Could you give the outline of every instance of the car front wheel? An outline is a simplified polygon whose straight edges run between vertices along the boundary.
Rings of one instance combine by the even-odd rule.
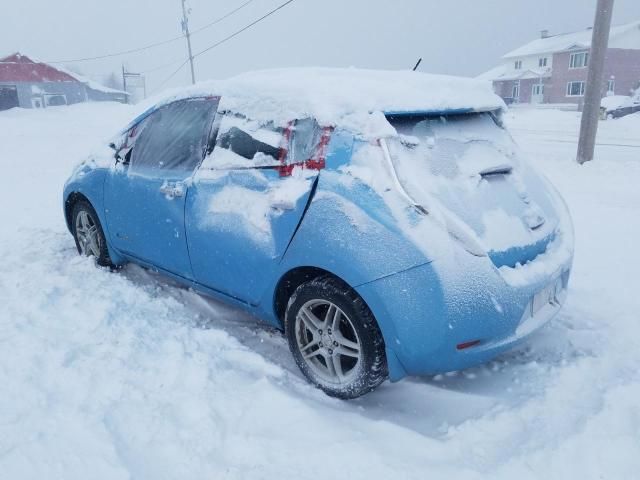
[[[333,277],[322,277],[302,284],[296,290],[289,301],[286,312],[285,327],[288,342],[296,363],[309,381],[331,396],[346,399],[355,398],[373,390],[387,378],[387,370],[383,338],[374,316],[359,295],[343,282]]]
[[[100,222],[96,213],[92,206],[88,203],[84,201],[78,201],[73,208],[72,221],[73,234],[78,252],[82,255],[95,257],[98,264],[102,266],[113,266],[107,249],[106,240]]]

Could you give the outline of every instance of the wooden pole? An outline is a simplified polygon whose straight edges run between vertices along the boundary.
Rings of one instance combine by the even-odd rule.
[[[589,58],[586,86],[577,155],[577,163],[582,164],[593,159],[599,118],[602,92],[604,65],[608,44],[614,0],[598,0],[592,36],[591,48]]]

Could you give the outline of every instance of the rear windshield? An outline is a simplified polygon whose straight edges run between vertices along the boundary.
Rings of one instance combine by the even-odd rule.
[[[409,115],[387,116],[388,121],[396,128],[398,136],[391,139],[388,143],[391,156],[401,181],[408,184],[424,180],[428,174],[452,179],[461,175],[466,176],[476,175],[489,167],[495,167],[497,160],[508,164],[514,159],[514,144],[509,135],[497,122],[491,113],[472,113],[443,116]]]

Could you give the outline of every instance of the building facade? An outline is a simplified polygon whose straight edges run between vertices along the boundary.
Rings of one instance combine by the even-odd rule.
[[[0,111],[14,107],[31,108],[42,108],[91,101],[113,101],[125,103],[128,93],[106,87],[74,73],[41,62],[37,62],[24,55],[16,53],[0,60]]]
[[[479,78],[492,81],[495,92],[508,103],[532,103],[581,104],[584,96],[591,45],[591,28],[583,31],[552,36],[542,30],[540,38],[529,43],[503,56],[501,65],[483,74]],[[640,21],[612,27],[605,62],[602,95],[629,95],[640,86]]]

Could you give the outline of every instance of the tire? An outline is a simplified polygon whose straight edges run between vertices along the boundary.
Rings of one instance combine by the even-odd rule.
[[[374,316],[360,296],[345,283],[334,277],[326,276],[309,281],[299,286],[289,300],[285,316],[285,331],[292,354],[299,368],[310,382],[331,396],[343,399],[352,399],[372,391],[384,381],[388,375],[383,337]]]
[[[99,220],[98,216],[92,206],[84,200],[80,200],[73,206],[71,221],[72,230],[79,255],[94,256],[98,265],[113,268],[114,266],[110,259],[107,247],[106,239]]]

